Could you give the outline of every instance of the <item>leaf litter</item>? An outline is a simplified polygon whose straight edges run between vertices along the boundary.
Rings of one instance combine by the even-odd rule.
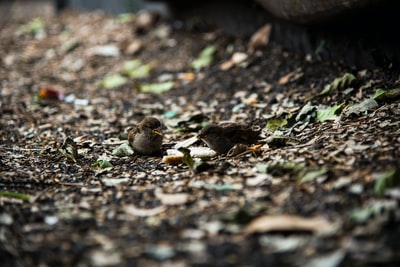
[[[232,38],[219,31],[188,33],[156,20],[151,13],[117,18],[94,12],[90,13],[65,13],[42,25],[9,23],[2,30],[0,54],[4,55],[0,76],[3,82],[1,93],[0,193],[2,236],[10,241],[4,249],[14,265],[98,266],[105,263],[111,266],[128,266],[133,263],[155,265],[163,261],[178,262],[184,266],[220,261],[221,265],[263,266],[266,261],[295,267],[300,262],[312,265],[371,266],[378,259],[385,263],[398,262],[398,224],[400,217],[398,203],[399,130],[400,106],[398,98],[399,72],[395,70],[375,69],[362,70],[321,61],[309,62],[300,55],[284,51],[279,45],[268,42],[272,25],[266,25],[252,41]],[[207,124],[227,121],[253,124],[261,128],[265,139],[255,146],[233,155],[218,156],[193,137]],[[163,121],[165,133],[161,155],[144,157],[132,153],[126,141],[117,138],[146,116],[156,116]],[[74,99],[88,99],[83,106],[64,99],[73,93]],[[66,96],[60,99],[58,89],[41,92],[42,88],[62,88]],[[178,149],[183,147],[191,151],[184,156]],[[233,214],[233,219],[219,219],[227,214]],[[270,251],[280,251],[284,259]],[[38,102],[35,96],[46,96]],[[134,43],[136,48],[128,49]]]

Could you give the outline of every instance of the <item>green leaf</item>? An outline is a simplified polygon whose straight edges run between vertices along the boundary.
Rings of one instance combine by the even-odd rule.
[[[315,111],[317,107],[310,104],[312,103],[308,102],[307,103],[307,104],[302,107],[302,108],[297,115],[295,119],[296,121],[300,121],[301,119],[305,117],[309,114]]]
[[[195,164],[193,159],[190,154],[190,149],[182,147],[178,149],[183,155],[183,163],[188,166],[191,171],[193,171],[194,167]]]
[[[164,92],[166,92],[173,88],[174,84],[174,82],[173,81],[169,81],[167,82],[157,83],[145,84],[141,84],[138,86],[140,91],[143,93],[147,93],[160,94]]]
[[[318,169],[314,169],[310,167],[309,168],[305,168],[302,173],[298,175],[298,180],[300,183],[309,182],[314,180],[326,174],[328,170],[329,169],[324,168]]]
[[[151,64],[148,64],[142,65],[142,62],[138,59],[134,60],[124,62],[123,70],[123,74],[133,79],[145,78],[145,77],[149,76],[150,72],[153,68]]]
[[[338,119],[338,117],[337,115],[344,105],[346,103],[343,103],[326,109],[323,109],[317,110],[317,120],[321,122],[323,122],[327,120],[334,120]]]
[[[142,61],[139,59],[135,59],[133,60],[129,60],[124,62],[122,70],[124,72],[128,72],[137,68],[141,66],[142,65]]]
[[[136,18],[136,14],[132,13],[122,13],[117,16],[117,21],[120,23],[128,23],[132,21]]]
[[[350,220],[357,223],[364,223],[374,214],[374,210],[369,207],[368,208],[353,210],[349,215]]]
[[[215,53],[216,49],[216,47],[212,45],[209,45],[202,50],[200,54],[196,59],[192,61],[191,66],[191,67],[197,71],[205,67],[209,66],[212,62],[214,53]]]
[[[192,174],[195,173],[201,172],[207,169],[209,169],[210,166],[206,161],[199,158],[192,158],[192,156],[190,154],[190,149],[183,147],[182,147],[178,149],[182,154],[183,152],[183,158],[182,160],[184,164],[188,166]]]
[[[269,131],[274,132],[280,128],[281,128],[287,125],[288,123],[289,122],[285,119],[280,120],[278,119],[272,119],[268,121],[266,126]]]
[[[94,164],[93,162],[92,167],[100,167],[102,169],[110,167],[114,167],[113,166],[108,160],[101,159],[97,160]]]
[[[387,100],[396,99],[400,97],[400,88],[395,88],[393,89],[386,90],[380,89],[378,89],[373,97],[376,100],[380,101]]]
[[[367,98],[369,99],[366,99],[360,103],[359,103],[352,105],[346,110],[345,115],[348,116],[352,114],[357,114],[364,113],[377,107],[378,107],[378,103],[373,99]]]
[[[333,92],[339,90],[347,89],[350,85],[352,85],[356,78],[353,74],[347,73],[343,76],[335,79],[334,80],[334,81],[327,85],[326,85],[322,91],[319,95],[325,95]]]
[[[382,201],[378,201],[370,203],[367,207],[362,208],[353,210],[353,211],[348,214],[348,218],[353,222],[355,223],[362,224],[366,223],[371,217],[382,215],[383,211],[387,211],[395,209],[395,206],[384,200]]]
[[[101,82],[100,80],[100,85],[105,88],[110,89],[120,86],[124,85],[127,81],[127,79],[121,75],[120,74],[116,74],[104,78]]]
[[[131,146],[127,143],[123,143],[112,151],[112,155],[121,157],[124,156],[129,156],[133,154],[134,154],[134,152]]]
[[[381,174],[377,177],[375,182],[374,191],[375,195],[379,197],[383,196],[386,189],[396,186],[400,184],[400,169],[396,168],[392,168],[394,169],[388,171]]]
[[[0,191],[0,197],[8,197],[12,198],[19,199],[27,201],[31,200],[30,199],[30,195],[20,193],[5,191]]]
[[[380,88],[376,90],[374,96],[372,98],[374,99],[379,100],[379,97],[387,92],[386,91],[386,90]]]
[[[19,28],[19,31],[23,33],[30,33],[36,35],[40,34],[40,33],[44,32],[44,23],[42,18],[38,17],[37,17],[33,19],[28,23],[24,25]]]

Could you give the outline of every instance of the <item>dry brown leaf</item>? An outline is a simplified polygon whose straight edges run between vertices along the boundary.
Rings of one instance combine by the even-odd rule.
[[[225,71],[230,69],[235,65],[233,61],[230,59],[224,62],[220,65],[220,70]]]
[[[231,58],[220,65],[220,70],[225,71],[245,61],[248,57],[249,56],[245,53],[237,52],[233,54]]]
[[[133,55],[140,51],[141,50],[143,46],[142,41],[138,39],[136,39],[127,44],[126,45],[123,49],[124,53],[128,55]]]
[[[178,79],[186,81],[192,81],[196,78],[196,74],[192,72],[183,72],[185,73],[180,73],[177,75]]]
[[[281,77],[278,82],[279,85],[284,85],[288,83],[288,82],[292,82],[301,78],[304,74],[304,73],[300,71],[302,70],[299,68]]]
[[[248,45],[248,49],[249,53],[253,53],[258,50],[268,45],[272,28],[272,24],[268,23],[254,33],[251,38]]]
[[[314,217],[310,218],[302,217],[294,215],[289,215],[286,214],[282,215],[265,215],[257,218],[250,222],[243,230],[245,234],[259,233],[275,231],[309,231],[320,235],[332,233],[336,228],[333,223],[329,222],[321,217]]]

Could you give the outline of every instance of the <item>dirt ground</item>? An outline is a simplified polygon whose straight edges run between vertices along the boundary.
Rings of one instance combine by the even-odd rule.
[[[394,68],[359,68],[319,59],[317,55],[301,55],[286,51],[277,43],[250,45],[258,51],[249,53],[249,39],[229,36],[218,30],[189,31],[179,23],[154,22],[151,16],[115,17],[97,13],[68,12],[48,21],[35,20],[29,23],[9,23],[2,26],[0,45],[1,114],[0,121],[0,266],[365,266],[397,266],[400,262],[400,187],[400,105],[399,98],[400,72]],[[220,155],[193,159],[196,163],[168,161],[168,154],[178,144],[196,135],[208,123],[226,121],[262,127],[264,140],[236,156]],[[155,116],[164,123],[163,156],[140,156],[126,152],[126,131],[146,116]],[[188,148],[205,146],[199,140]]]

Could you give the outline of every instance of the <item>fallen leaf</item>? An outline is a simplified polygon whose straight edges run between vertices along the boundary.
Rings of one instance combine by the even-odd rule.
[[[179,73],[177,76],[178,79],[186,81],[192,81],[196,78],[196,74],[192,72],[185,72],[183,73]]]
[[[317,107],[313,105],[309,102],[307,102],[307,104],[302,107],[302,108],[297,115],[295,119],[297,121],[299,121],[305,117],[309,114],[314,112],[317,108]]]
[[[378,99],[379,101],[379,97],[387,92],[385,91],[387,90],[381,89],[383,88],[378,88],[375,92],[372,98],[374,99]]]
[[[397,204],[393,201],[381,200],[383,201],[375,201],[371,203],[368,204],[368,206],[362,208],[358,208],[352,211],[348,214],[348,217],[351,222],[359,224],[363,224],[373,217],[376,216],[382,215],[383,211],[393,210],[397,208]]]
[[[216,47],[212,45],[209,45],[203,49],[198,57],[192,61],[191,66],[194,70],[198,71],[203,68],[207,67],[212,63],[214,52],[215,54],[216,48]]]
[[[123,74],[129,77],[129,78],[136,79],[147,77],[152,69],[153,68],[151,64],[145,64],[143,65],[141,61],[137,59],[137,60],[126,61],[123,66]]]
[[[328,170],[327,168],[314,169],[310,168],[306,168],[302,173],[298,175],[298,182],[300,183],[309,182],[314,180],[326,174]]]
[[[134,152],[132,148],[128,143],[124,142],[124,143],[120,145],[112,151],[112,155],[121,157],[124,156],[129,156],[134,154]]]
[[[136,18],[136,14],[134,13],[120,13],[122,14],[118,14],[117,19],[118,22],[121,23],[127,23],[131,22]]]
[[[378,175],[376,178],[374,189],[374,192],[376,196],[380,197],[384,195],[386,189],[396,186],[400,184],[400,169],[398,168],[393,168],[393,169]]]
[[[137,39],[138,40],[134,40],[125,46],[123,50],[125,54],[129,55],[133,55],[140,51],[142,49],[143,45],[141,40]]]
[[[319,95],[324,95],[329,94],[335,91],[340,90],[346,89],[351,85],[352,85],[356,78],[353,74],[349,73],[345,73],[343,76],[335,79],[330,84],[326,85]]]
[[[30,200],[31,196],[26,194],[14,192],[4,191],[0,191],[0,197],[7,197],[12,198],[19,199],[23,200],[28,201]]]
[[[174,82],[172,81],[166,81],[168,82],[156,83],[146,84],[142,84],[138,85],[139,90],[143,93],[162,94],[160,93],[166,92],[173,88],[174,84]]]
[[[182,153],[183,153],[183,157],[182,160],[184,164],[188,166],[191,172],[194,173],[199,172],[204,170],[203,166],[204,168],[209,167],[209,165],[203,160],[199,158],[195,158],[194,160],[190,154],[191,151],[188,148],[182,147],[177,150]]]
[[[373,99],[367,98],[369,99],[366,99],[360,103],[349,106],[344,113],[345,116],[348,116],[352,114],[357,114],[364,113],[371,110],[376,108],[377,106],[378,108],[378,103]]]
[[[233,67],[242,63],[246,60],[248,59],[248,55],[245,53],[237,52],[236,51],[228,61],[226,61],[220,65],[220,70],[221,70],[225,71],[230,69]]]
[[[268,45],[270,38],[272,28],[272,24],[268,23],[255,32],[252,36],[250,40],[248,45],[248,49],[249,53],[253,53],[258,50]]]
[[[115,74],[104,78],[104,79],[100,81],[100,85],[105,88],[110,89],[124,85],[127,81],[127,78],[126,78],[119,74]]]
[[[108,160],[102,159],[97,160],[94,164],[93,162],[92,167],[98,167],[102,169],[114,167],[113,166]]]
[[[189,167],[189,169],[193,171],[194,167],[194,161],[192,157],[190,155],[190,150],[188,148],[182,147],[178,149],[183,155],[183,160],[182,158],[183,163]]]
[[[28,34],[26,33],[32,34],[36,37],[34,38],[38,38],[44,34],[44,22],[42,18],[38,17],[37,17],[33,19],[28,23],[23,25],[18,29],[18,33],[21,34]]]
[[[386,90],[380,89],[378,89],[375,93],[373,97],[376,100],[381,101],[388,100],[392,100],[396,99],[400,97],[400,88],[395,88],[393,89]]]
[[[321,122],[323,122],[327,120],[335,120],[339,119],[339,116],[337,115],[339,112],[343,107],[345,103],[343,103],[329,108],[317,110],[317,120]]]
[[[268,120],[266,127],[269,131],[274,132],[279,129],[287,125],[288,123],[289,122],[285,119],[279,120],[281,119],[272,119]]]
[[[298,80],[304,76],[304,74],[301,70],[301,68],[299,68],[283,76],[278,80],[278,84],[280,85],[284,85],[290,82],[294,82],[294,81]]]

